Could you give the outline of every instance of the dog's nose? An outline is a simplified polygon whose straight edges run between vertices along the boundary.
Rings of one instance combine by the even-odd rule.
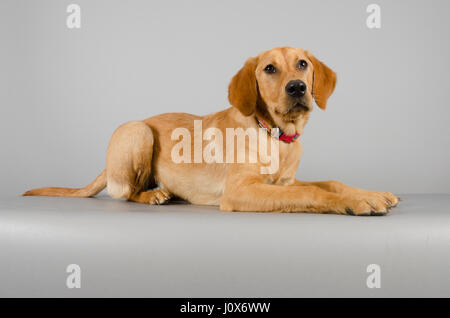
[[[306,84],[303,81],[299,80],[293,80],[288,82],[285,88],[286,92],[289,96],[296,97],[301,97],[305,95],[307,88]]]

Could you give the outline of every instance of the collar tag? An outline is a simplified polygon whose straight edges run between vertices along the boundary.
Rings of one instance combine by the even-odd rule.
[[[271,137],[278,139],[279,139],[281,134],[280,135],[280,131],[278,127],[274,128],[272,128],[270,129],[270,133]],[[266,128],[265,128],[266,130],[268,129]]]
[[[256,119],[260,127],[265,129],[271,136],[272,137],[280,140],[287,143],[290,143],[296,140],[300,135],[301,134],[297,133],[292,135],[287,135],[283,133],[281,129],[277,127],[272,127],[266,122],[256,117]]]

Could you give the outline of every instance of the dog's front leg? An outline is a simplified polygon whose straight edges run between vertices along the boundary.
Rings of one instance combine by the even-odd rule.
[[[371,202],[359,197],[326,191],[317,186],[307,185],[281,186],[252,181],[245,182],[233,183],[228,183],[221,201],[220,208],[224,211],[244,211],[267,212],[302,212],[329,213],[359,215],[384,214],[388,212],[388,206],[381,203],[385,200],[378,200],[375,205],[371,205]]]
[[[341,194],[347,196],[352,196],[364,200],[368,201],[372,206],[380,206],[377,208],[381,208],[379,200],[385,201],[387,208],[396,206],[399,202],[399,198],[393,194],[389,192],[384,192],[370,191],[361,189],[346,185],[340,182],[334,180],[328,181],[307,182],[305,181],[295,180],[292,186],[315,186],[321,189],[329,192]]]

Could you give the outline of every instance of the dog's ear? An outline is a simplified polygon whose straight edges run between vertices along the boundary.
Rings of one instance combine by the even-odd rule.
[[[254,113],[256,106],[258,95],[258,89],[255,74],[258,59],[255,57],[253,57],[248,59],[243,67],[239,71],[232,79],[229,85],[228,92],[228,98],[231,105],[237,108],[240,112],[246,116],[249,116]]]
[[[325,110],[327,103],[328,98],[330,97],[334,90],[336,84],[337,78],[336,73],[323,63],[314,57],[310,52],[306,51],[307,56],[313,64],[314,71],[313,75],[312,94],[317,104],[321,109]]]

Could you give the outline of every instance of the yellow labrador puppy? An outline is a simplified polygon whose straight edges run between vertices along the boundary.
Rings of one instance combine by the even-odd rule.
[[[53,187],[30,190],[23,195],[87,197],[94,196],[106,187],[110,196],[148,204],[161,204],[176,196],[194,204],[219,206],[222,211],[299,212],[332,213],[356,215],[383,215],[400,201],[396,196],[388,192],[368,191],[348,186],[336,181],[312,182],[299,181],[295,178],[302,150],[300,137],[313,106],[313,100],[323,110],[336,85],[336,74],[309,52],[302,49],[283,47],[263,52],[256,57],[249,58],[229,84],[229,101],[233,107],[205,116],[197,116],[185,113],[166,113],[140,121],[123,124],[113,134],[107,151],[106,168],[92,183],[82,189],[59,188]],[[265,153],[261,152],[265,144],[269,150]],[[235,141],[243,133],[243,138]]]

